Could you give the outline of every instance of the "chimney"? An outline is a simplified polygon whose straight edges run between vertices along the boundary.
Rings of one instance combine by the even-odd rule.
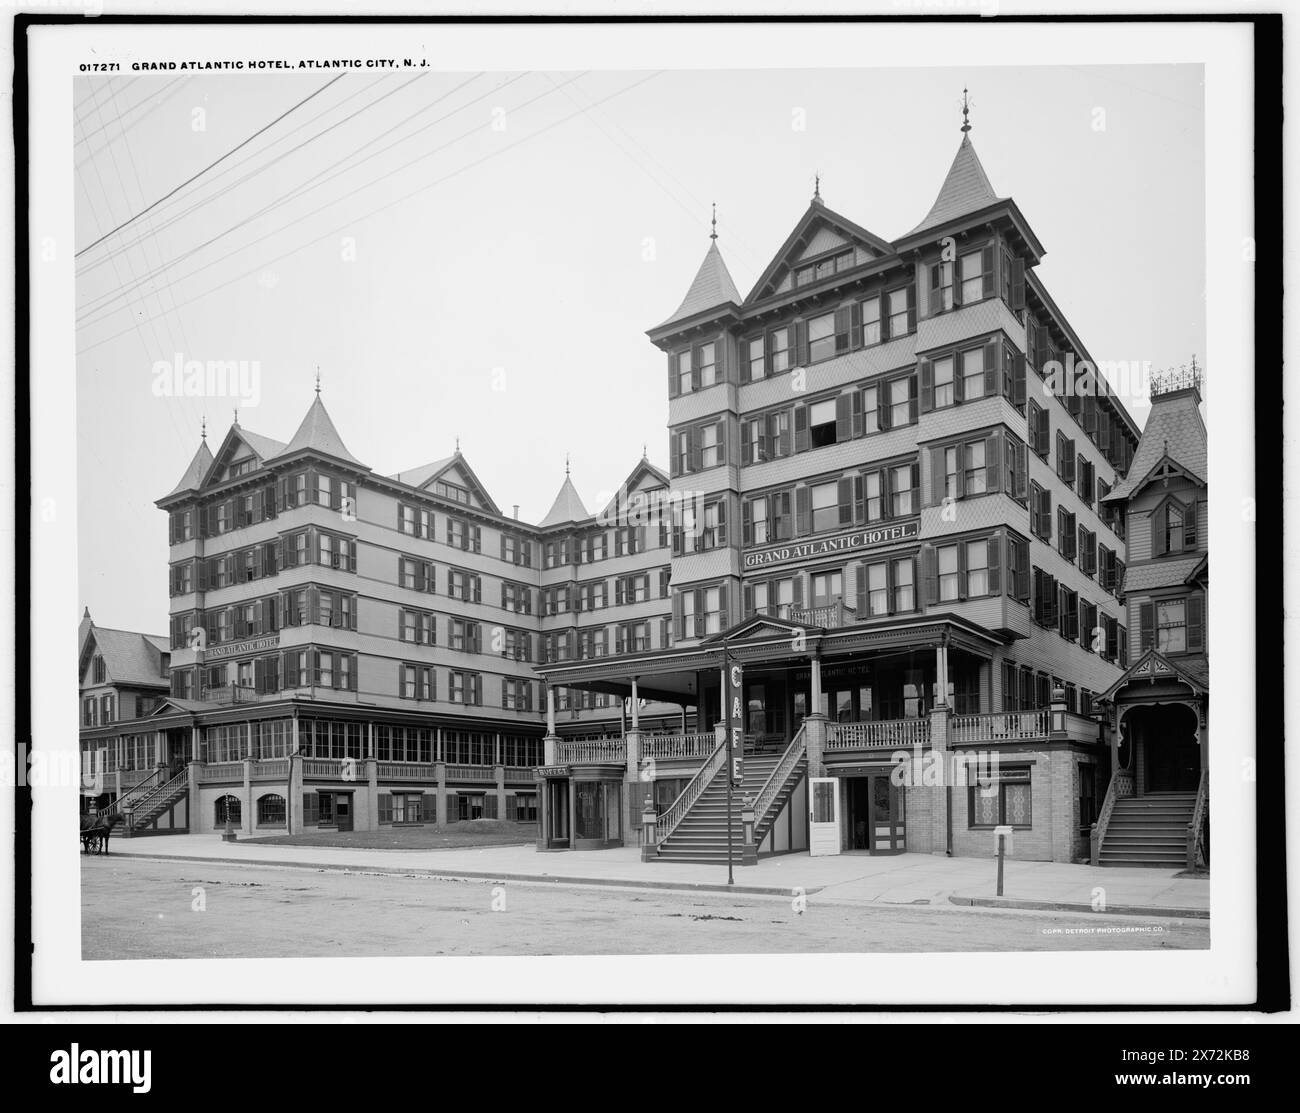
[[[513,516],[516,521],[519,517],[519,504],[513,504]]]

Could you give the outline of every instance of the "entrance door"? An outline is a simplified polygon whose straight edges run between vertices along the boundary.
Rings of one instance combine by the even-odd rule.
[[[335,798],[335,812],[338,831],[351,831],[353,828],[352,793],[338,793]]]
[[[569,781],[556,779],[546,781],[546,789],[548,797],[547,817],[548,821],[547,844],[551,847],[566,847],[570,844],[569,815]]]
[[[809,856],[840,854],[838,778],[809,778]]]
[[[1195,740],[1173,739],[1155,739],[1147,738],[1144,746],[1147,758],[1147,780],[1146,791],[1151,793],[1168,792],[1195,792],[1199,786],[1200,772],[1200,759],[1199,750]]]
[[[893,784],[888,773],[870,777],[869,825],[871,832],[871,852],[876,853],[897,853],[905,849],[902,807],[903,795],[899,788]]]

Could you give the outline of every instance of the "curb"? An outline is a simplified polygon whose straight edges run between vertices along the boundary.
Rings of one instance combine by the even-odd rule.
[[[963,897],[950,895],[948,899],[954,905],[966,906],[1083,913],[1091,915],[1105,915],[1110,914],[1205,919],[1210,919],[1209,910],[1199,909],[1133,905],[1121,906],[1109,906],[1101,913],[1086,904],[994,898]]]
[[[635,889],[730,893],[735,894],[791,897],[791,887],[732,885],[709,882],[639,880],[619,878],[598,878],[562,875],[548,875],[451,869],[373,866],[350,866],[312,862],[273,860],[255,860],[217,857],[123,853],[122,857],[149,861],[224,864],[252,867],[292,868],[344,873],[426,877],[434,879],[504,881],[615,887]],[[805,895],[819,893],[824,886],[804,888]]]

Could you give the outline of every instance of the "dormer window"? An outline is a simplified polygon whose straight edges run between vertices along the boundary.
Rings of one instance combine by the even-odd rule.
[[[106,667],[102,656],[96,655],[93,660],[92,667],[92,671],[93,683],[97,685],[106,683]]]
[[[229,477],[233,478],[247,474],[253,471],[256,467],[256,462],[255,458],[251,456],[232,462],[229,468]]]
[[[798,268],[794,274],[794,286],[804,286],[831,276],[852,267],[854,263],[854,251],[848,250],[819,260],[814,263]]]
[[[470,505],[470,495],[467,488],[439,480],[435,485],[435,493],[441,496],[465,505]]]
[[[1177,552],[1183,550],[1185,537],[1184,528],[1184,513],[1180,508],[1171,504],[1167,509],[1165,517],[1165,552]]]

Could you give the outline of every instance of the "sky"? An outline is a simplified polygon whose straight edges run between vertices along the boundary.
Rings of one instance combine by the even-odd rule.
[[[926,215],[960,142],[962,87],[970,87],[972,140],[996,192],[1013,197],[1047,251],[1037,273],[1095,360],[1149,361],[1155,370],[1184,364],[1206,348],[1203,71],[1193,66],[428,74],[140,76],[75,81],[73,151],[77,206],[77,424],[80,596],[100,626],[166,631],[167,516],[153,504],[175,486],[199,445],[202,419],[215,452],[236,414],[243,428],[288,442],[312,401],[318,368],[322,396],[349,451],[381,475],[397,473],[461,450],[502,510],[536,523],[550,508],[570,457],[573,482],[592,510],[632,471],[645,445],[652,462],[667,465],[665,358],[644,335],[679,305],[709,245],[710,204],[717,202],[718,243],[739,289],[746,295],[808,206],[816,174],[827,206],[888,240],[902,235]],[[181,360],[243,361],[256,376],[246,398],[169,396],[155,367]]]

